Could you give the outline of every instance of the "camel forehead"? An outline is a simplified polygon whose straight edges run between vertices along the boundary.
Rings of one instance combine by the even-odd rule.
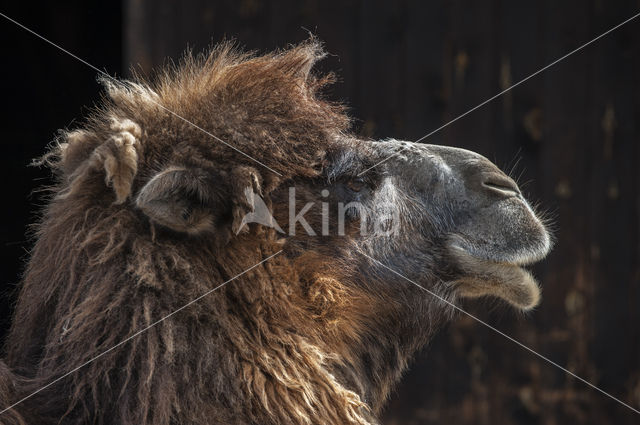
[[[400,163],[419,164],[428,160],[430,164],[437,165],[445,169],[450,169],[451,164],[456,164],[473,165],[482,162],[489,162],[484,156],[472,151],[455,147],[441,145],[417,143],[413,142],[393,139],[386,139],[388,140],[378,141],[373,143],[374,148],[377,152],[380,155]]]

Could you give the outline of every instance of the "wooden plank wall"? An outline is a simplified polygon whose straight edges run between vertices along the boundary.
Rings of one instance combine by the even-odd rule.
[[[428,141],[476,150],[519,176],[525,191],[555,223],[557,242],[554,252],[535,271],[544,286],[544,301],[538,310],[521,316],[492,301],[465,304],[470,311],[536,350],[634,406],[640,406],[640,282],[639,221],[640,23],[640,19],[613,33],[431,137]],[[330,95],[351,105],[358,133],[376,138],[391,137],[415,140],[639,11],[639,1],[481,1],[378,2],[305,0],[268,3],[252,0],[210,2],[199,0],[184,4],[167,0],[132,0],[125,2],[124,63],[137,63],[144,72],[168,58],[176,59],[187,44],[199,52],[211,42],[232,36],[249,49],[268,50],[305,39],[308,29],[324,40],[331,56],[321,64],[321,69],[338,71],[341,79]],[[462,318],[435,339],[429,349],[420,355],[392,400],[385,419],[387,424],[637,424],[639,416],[473,321]]]

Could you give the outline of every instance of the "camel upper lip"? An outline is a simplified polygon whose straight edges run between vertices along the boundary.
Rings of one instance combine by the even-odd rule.
[[[542,242],[541,246],[524,249],[516,254],[503,257],[497,257],[486,255],[480,255],[471,248],[474,245],[466,243],[463,237],[459,235],[449,243],[449,247],[455,250],[459,253],[472,257],[477,260],[489,263],[521,267],[529,266],[542,260],[548,253],[551,249],[552,243],[550,238],[548,237]]]

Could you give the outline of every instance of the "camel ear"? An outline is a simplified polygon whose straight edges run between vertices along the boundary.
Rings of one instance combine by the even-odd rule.
[[[154,222],[178,232],[193,234],[200,234],[213,231],[219,214],[219,206],[215,203],[212,176],[201,169],[190,169],[178,167],[171,167],[155,175],[150,181],[145,184],[136,197],[136,206]]]

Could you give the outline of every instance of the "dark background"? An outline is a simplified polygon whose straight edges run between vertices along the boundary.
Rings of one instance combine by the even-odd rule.
[[[330,55],[319,68],[337,71],[341,79],[329,92],[331,98],[349,103],[357,132],[368,137],[415,140],[640,11],[639,1],[482,1],[379,2],[311,0],[265,3],[255,0],[207,2],[135,1],[107,4],[94,3],[3,6],[1,11],[111,75],[126,76],[132,63],[146,72],[170,58],[177,59],[188,45],[198,52],[222,38],[236,38],[245,48],[267,51],[306,39],[308,29],[323,40]],[[542,306],[524,317],[491,300],[464,305],[474,314],[635,407],[640,409],[640,187],[640,18],[614,32],[425,140],[478,151],[519,177],[525,193],[555,219],[557,248],[535,271],[545,289]],[[388,405],[386,424],[638,424],[638,415],[470,319],[463,318],[441,333],[417,360]],[[71,127],[100,96],[95,71],[0,17],[2,113],[2,179],[5,183],[2,211],[0,301],[2,329],[8,327],[12,293],[31,244],[24,235],[42,200],[33,190],[49,181],[47,171],[27,166],[31,159],[41,154],[60,128]]]

